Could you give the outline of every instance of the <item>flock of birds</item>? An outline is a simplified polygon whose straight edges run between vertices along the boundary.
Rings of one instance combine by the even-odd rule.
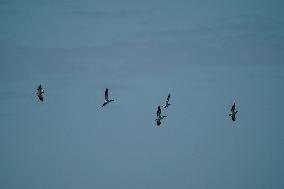
[[[166,118],[168,116],[161,114],[161,106],[159,105],[157,109],[156,118],[155,120],[158,127],[159,125],[160,127],[162,119]],[[229,116],[231,117],[232,121],[236,121],[236,115],[238,112],[237,108],[236,110],[236,106],[235,101],[230,110]],[[44,91],[44,90],[40,84],[37,89],[37,93],[36,93],[40,101],[43,101]],[[115,101],[113,100],[115,99],[109,99],[108,88],[105,91],[105,99],[103,105],[102,103],[102,107],[104,107],[111,102]],[[169,93],[166,100],[166,104],[163,107],[164,109],[169,107],[171,104],[169,103],[170,99],[170,95]]]

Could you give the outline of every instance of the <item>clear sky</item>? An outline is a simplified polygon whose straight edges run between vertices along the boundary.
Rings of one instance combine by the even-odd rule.
[[[284,129],[282,109],[284,105],[284,5],[283,0],[240,0],[236,1],[158,0],[111,0],[107,1],[85,0],[0,0],[0,188],[7,189],[168,189],[190,189],[284,189]],[[170,91],[172,106],[161,112],[167,116],[160,127],[156,127],[154,121],[157,106],[163,103]],[[236,122],[232,122],[228,116],[228,111],[235,100],[239,111]],[[100,107],[104,99],[104,89],[109,88],[110,96],[116,100],[103,109]],[[44,102],[39,102],[34,91],[40,83],[46,91]]]

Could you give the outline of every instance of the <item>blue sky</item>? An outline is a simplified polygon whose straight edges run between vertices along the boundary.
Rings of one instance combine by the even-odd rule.
[[[0,5],[0,116],[0,188],[11,189],[21,188],[25,189],[120,188],[154,189],[161,188],[231,189],[238,188],[251,189],[284,188],[284,163],[282,112],[284,89],[284,3],[280,1],[161,1],[126,1],[62,0],[38,1],[1,0]],[[172,105],[162,112],[169,117],[164,120],[161,127],[156,127],[154,122],[157,105],[162,104],[170,91],[172,98]],[[232,122],[227,115],[231,105],[236,100],[239,111],[236,122]],[[102,109],[104,90],[108,87],[115,102]],[[34,94],[38,84],[42,84],[46,92],[44,103],[39,102]]]

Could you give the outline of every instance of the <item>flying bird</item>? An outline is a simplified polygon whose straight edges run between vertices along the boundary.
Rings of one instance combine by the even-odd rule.
[[[171,105],[169,102],[170,98],[170,94],[168,94],[168,97],[167,97],[165,106],[162,107],[166,108]]]
[[[236,121],[236,115],[238,112],[238,110],[236,110],[236,106],[235,101],[231,108],[229,115],[231,117],[232,121]]]
[[[108,93],[108,87],[105,91],[105,100],[103,104],[102,103],[102,107],[106,106],[107,104],[115,100],[112,100],[114,99],[109,100]]]
[[[43,101],[43,97],[44,91],[41,85],[39,85],[37,89],[37,93],[36,93],[40,101]]]
[[[161,109],[159,105],[158,107],[157,111],[156,115],[157,113],[157,118],[155,119],[157,126],[160,126],[161,122],[161,120],[166,117],[168,116],[161,116]]]

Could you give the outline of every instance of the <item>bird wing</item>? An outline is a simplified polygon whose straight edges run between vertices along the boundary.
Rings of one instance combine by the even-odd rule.
[[[105,100],[108,101],[108,87],[105,91]]]
[[[235,109],[235,103],[234,103],[231,108],[231,111],[234,111]]]
[[[170,94],[169,94],[166,101],[168,103],[170,99]]]
[[[161,110],[160,106],[158,106],[157,115],[159,118],[161,115]]]
[[[42,89],[42,86],[40,84],[37,89],[39,91],[43,90]]]

